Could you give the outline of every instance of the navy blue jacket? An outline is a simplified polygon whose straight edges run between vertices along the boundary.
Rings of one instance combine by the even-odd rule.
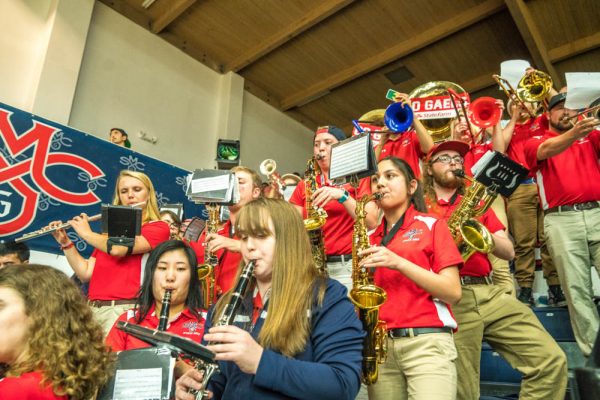
[[[348,298],[346,288],[335,280],[328,279],[326,293],[321,307],[314,306],[311,312],[312,329],[304,351],[291,359],[275,351],[265,348],[255,375],[243,373],[234,362],[219,362],[220,373],[214,375],[209,384],[209,390],[213,391],[215,399],[305,399],[334,400],[355,399],[360,386],[360,380],[363,338],[365,334],[352,304]],[[252,306],[252,297],[247,296],[233,324],[248,331]],[[252,337],[257,338],[266,316],[264,311],[251,332]],[[207,319],[205,333],[211,327],[212,309]]]

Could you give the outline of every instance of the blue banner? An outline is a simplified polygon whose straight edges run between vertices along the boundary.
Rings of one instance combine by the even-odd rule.
[[[42,228],[55,220],[66,221],[79,214],[86,212],[89,216],[101,213],[101,204],[112,203],[117,175],[124,169],[143,172],[149,176],[156,190],[159,206],[170,203],[184,203],[185,217],[199,216],[206,219],[204,207],[188,201],[185,195],[185,187],[187,171],[74,129],[0,103],[0,239],[5,242]],[[60,253],[57,243],[48,235],[27,241],[28,246],[34,250],[55,253]],[[90,255],[92,249],[71,230],[67,233],[83,255]],[[92,223],[92,230],[100,232],[100,223]]]

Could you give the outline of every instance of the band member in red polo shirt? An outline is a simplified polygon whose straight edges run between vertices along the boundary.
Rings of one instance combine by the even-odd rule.
[[[106,235],[93,232],[90,227],[87,214],[81,214],[68,222],[80,238],[95,249],[89,259],[82,258],[74,244],[63,229],[53,232],[54,237],[60,245],[70,265],[81,282],[90,282],[88,296],[95,315],[107,334],[116,319],[125,311],[133,306],[140,287],[145,260],[143,255],[149,252],[160,243],[169,239],[169,227],[165,222],[161,221],[154,188],[148,176],[142,172],[123,170],[117,177],[113,205],[137,205],[142,208],[142,222],[141,235],[135,237],[135,242],[132,247],[111,244]],[[48,225],[52,228],[60,225],[60,221],[55,221]]]
[[[316,178],[317,189],[313,194],[313,205],[324,209],[328,216],[325,224],[322,229],[324,240],[325,251],[327,258],[327,271],[330,277],[339,281],[347,287],[351,287],[352,232],[353,232],[356,191],[350,184],[346,184],[341,187],[333,186],[329,178],[329,170],[331,150],[332,145],[347,138],[342,130],[334,126],[324,126],[317,129],[313,142],[313,153],[317,160],[320,171]],[[301,180],[289,200],[306,219],[306,210],[305,181]],[[370,227],[374,227],[376,223],[375,205],[371,203],[366,206],[368,213],[366,224]]]
[[[197,263],[194,251],[182,241],[176,240],[169,240],[158,245],[150,254],[146,267],[144,279],[135,309],[129,310],[120,316],[117,321],[126,321],[153,329],[157,329],[162,311],[162,303],[166,290],[171,291],[168,319],[166,331],[195,341],[200,343],[203,335],[205,317],[201,308],[202,296],[197,271]],[[141,340],[118,329],[115,324],[111,329],[106,339],[107,344],[115,351],[130,350],[140,348],[150,347],[150,344]]]
[[[542,326],[530,308],[504,292],[503,288],[492,283],[491,276],[492,268],[487,255],[477,252],[465,262],[460,271],[462,287],[462,300],[452,308],[460,328],[454,338],[458,354],[457,364],[458,380],[458,399],[479,399],[479,374],[482,339],[486,342],[516,369],[523,373],[520,395],[520,399],[564,399],[567,380],[566,357],[560,348]],[[448,141],[435,146],[427,157],[427,166],[424,184],[426,199],[431,212],[447,220],[460,203],[464,186],[463,180],[454,176],[453,170],[462,169],[464,156],[468,151],[468,144],[456,141]],[[491,208],[478,219],[491,232],[495,245],[494,255],[503,259],[510,259],[515,256],[512,244]]]
[[[579,120],[567,118],[575,115],[576,111],[565,108],[566,93],[560,93],[550,100],[547,114],[550,126],[543,136],[533,138],[526,144],[525,153],[527,161],[536,174],[540,198],[544,212],[544,229],[549,250],[556,265],[567,301],[572,325],[578,345],[586,356],[590,354],[599,326],[599,316],[592,298],[593,292],[589,266],[594,265],[600,273],[600,197],[600,165],[598,161],[600,153],[600,132],[597,128],[600,124],[599,119],[587,117]]]
[[[444,221],[427,214],[421,186],[408,163],[395,157],[389,157],[379,162],[377,175],[373,177],[378,191],[383,195],[378,204],[384,215],[383,221],[370,238],[374,246],[362,252],[360,265],[366,267],[377,267],[374,278],[376,285],[382,287],[387,293],[387,300],[380,309],[379,319],[385,321],[388,330],[386,362],[379,367],[379,377],[375,384],[368,387],[369,399],[412,398],[443,399],[454,399],[456,394],[456,371],[455,366],[456,352],[451,331],[458,326],[448,305],[457,303],[461,296],[458,268],[462,264],[462,260]]]
[[[202,233],[197,242],[191,242],[190,244],[196,253],[199,264],[205,263],[205,253],[207,247],[210,252],[215,253],[219,261],[215,271],[216,297],[230,289],[233,284],[237,269],[241,260],[240,248],[240,244],[239,240],[235,234],[234,228],[238,213],[246,203],[261,196],[261,177],[253,170],[243,166],[236,166],[230,170],[234,172],[238,180],[239,196],[239,202],[235,204],[228,206],[229,212],[229,218],[219,230],[217,234],[206,235],[206,230]]]
[[[6,266],[0,270],[0,399],[26,399],[45,400],[92,399],[114,373],[113,356],[104,345],[101,327],[95,320],[78,287],[62,272],[52,267],[42,265],[22,264]]]
[[[507,200],[507,214],[510,230],[515,242],[515,258],[514,262],[515,272],[515,278],[520,288],[518,299],[525,304],[533,305],[532,289],[535,275],[535,250],[539,242],[542,261],[543,273],[549,287],[549,304],[559,306],[566,306],[566,301],[562,292],[557,271],[546,245],[543,229],[543,214],[538,196],[534,172],[530,171],[527,177]],[[504,141],[508,144],[507,154],[511,159],[528,168],[524,153],[525,144],[529,139],[543,131],[539,122],[540,117],[531,118],[533,107],[530,103],[524,104],[527,109],[523,108],[520,104],[509,101],[509,112],[511,119],[503,130]]]

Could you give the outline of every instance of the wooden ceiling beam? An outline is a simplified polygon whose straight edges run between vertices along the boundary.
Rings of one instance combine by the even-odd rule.
[[[283,29],[277,32],[256,45],[248,49],[244,52],[225,65],[225,72],[232,71],[236,72],[240,70],[284,44],[288,41],[344,8],[357,0],[331,0],[323,2],[317,7],[296,21],[290,24]]]
[[[497,73],[497,71],[491,71],[491,72],[484,74],[461,83],[461,86],[469,93],[474,93],[487,88],[496,84],[492,77],[493,74]]]
[[[99,0],[103,3],[122,15],[139,25],[149,29],[151,24],[151,20],[149,16],[133,7],[124,0]]]
[[[153,21],[151,23],[150,29],[152,33],[158,34],[182,14],[198,0],[168,0],[166,12],[164,12]]]
[[[329,91],[370,72],[419,50],[431,44],[441,40],[498,12],[505,8],[504,0],[489,0],[456,15],[444,22],[415,35],[408,39],[372,57],[368,57],[363,61],[358,63],[285,98],[281,100],[282,110],[288,110],[301,104],[305,104],[310,98],[318,98],[319,94]]]
[[[534,61],[538,68],[543,69],[551,76],[555,83],[555,86],[561,87],[563,85],[559,75],[553,65],[547,49],[545,45],[541,34],[537,26],[529,9],[523,0],[505,0],[506,4],[513,19]]]
[[[581,38],[566,44],[549,50],[548,55],[552,63],[559,62],[563,60],[600,47],[600,32]]]

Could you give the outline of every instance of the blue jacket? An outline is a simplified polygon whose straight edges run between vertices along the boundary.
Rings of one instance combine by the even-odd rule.
[[[220,373],[214,375],[208,386],[217,399],[305,399],[334,400],[355,399],[360,386],[360,380],[363,338],[365,334],[352,304],[348,298],[346,288],[335,280],[329,279],[322,307],[314,307],[311,311],[312,329],[304,351],[291,359],[275,351],[265,348],[255,375],[243,373],[233,362],[219,362]],[[252,310],[252,298],[248,295],[237,315],[235,325],[248,331],[250,317]],[[252,337],[257,338],[266,316],[264,311],[251,332]],[[212,309],[206,321],[206,333],[211,326]]]

